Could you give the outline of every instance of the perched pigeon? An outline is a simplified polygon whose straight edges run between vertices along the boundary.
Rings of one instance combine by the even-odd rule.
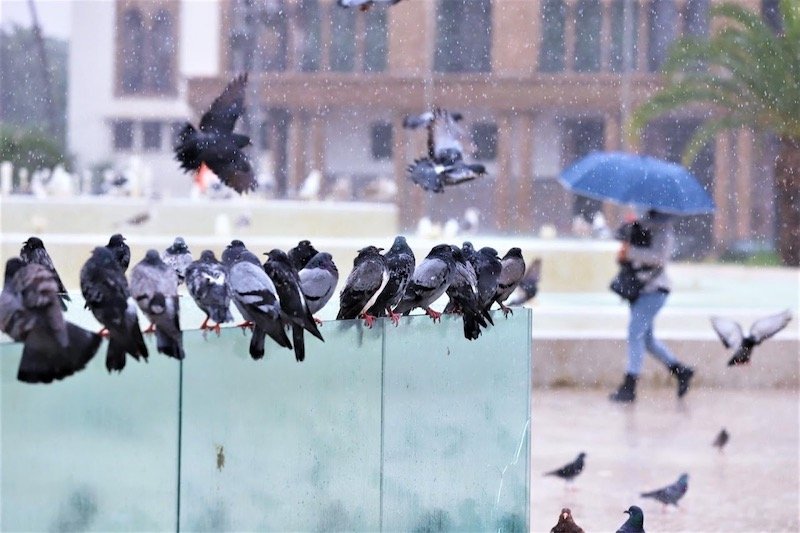
[[[446,186],[453,186],[473,180],[485,174],[486,170],[482,164],[468,164],[460,160],[452,163],[443,163],[427,158],[416,159],[416,160],[407,167],[407,174],[411,181],[425,190],[437,193],[443,193]]]
[[[509,250],[501,260],[502,268],[498,281],[498,286],[493,301],[499,304],[505,316],[507,316],[509,312],[513,313],[510,308],[504,305],[505,300],[510,296],[524,276],[525,270],[525,263],[520,248],[514,247]]]
[[[221,323],[230,322],[234,320],[230,310],[231,297],[227,283],[227,268],[217,260],[212,250],[204,250],[201,254],[200,259],[189,264],[186,269],[186,283],[188,291],[200,309],[206,314],[206,318],[200,327],[201,330],[212,329],[219,333]],[[208,320],[213,320],[216,325],[209,327]]]
[[[320,311],[328,302],[334,293],[339,279],[339,273],[330,253],[320,252],[307,262],[304,268],[298,272],[301,288],[309,311],[312,315]]]
[[[298,245],[288,251],[287,255],[292,265],[298,272],[304,268],[307,264],[318,252],[308,240],[303,240],[298,243]]]
[[[3,288],[0,294],[0,329],[16,341],[24,344],[17,376],[18,381],[30,383],[49,383],[63,378],[83,369],[96,353],[102,340],[100,336],[65,321],[60,305],[59,286],[56,275],[50,268],[36,263],[27,263],[18,258],[11,258],[6,263]]]
[[[415,265],[415,257],[404,236],[396,236],[392,246],[384,255],[389,273],[389,279],[368,314],[378,317],[389,316],[396,327],[399,322],[399,315],[391,311],[399,302],[405,292],[406,287],[414,271]]]
[[[586,453],[580,452],[576,459],[572,462],[558,469],[552,471],[545,474],[546,477],[551,475],[559,477],[569,482],[573,481],[582,471],[584,467],[584,460],[586,456]]]
[[[444,294],[454,278],[456,268],[452,246],[445,244],[441,244],[433,247],[426,257],[416,268],[401,300],[395,308],[394,313],[407,315],[412,310],[418,307],[425,309],[426,313],[435,321],[440,320],[441,314],[430,308],[431,304]]]
[[[365,11],[369,10],[372,6],[377,4],[390,5],[394,5],[400,2],[402,0],[337,0],[337,4],[341,7],[347,8],[358,7],[360,11]]]
[[[162,253],[161,258],[167,265],[174,269],[177,275],[179,284],[184,284],[186,269],[193,260],[191,253],[185,241],[182,237],[176,237],[172,245]]]
[[[723,427],[718,434],[713,442],[713,446],[718,448],[719,451],[722,452],[724,447],[728,442],[730,437],[728,432]]]
[[[368,312],[374,305],[390,278],[386,258],[379,253],[383,249],[373,246],[367,246],[359,251],[354,261],[352,270],[345,283],[345,287],[340,291],[340,307],[337,320],[347,319],[364,318],[367,326],[371,328],[375,317]]]
[[[183,347],[183,337],[179,321],[179,314],[178,277],[174,269],[168,265],[162,260],[158,251],[152,249],[147,251],[145,258],[134,266],[131,273],[130,284],[131,295],[143,312],[155,327],[156,340],[158,352],[177,359],[183,359],[185,355]]]
[[[299,275],[292,265],[287,255],[282,250],[274,249],[268,253],[268,259],[263,266],[266,273],[273,282],[280,301],[281,318],[285,326],[290,326],[292,331],[292,340],[297,362],[305,360],[304,330],[309,332],[320,340],[324,340],[306,303],[305,298],[301,289]]]
[[[229,269],[227,280],[232,300],[246,321],[253,325],[253,334],[250,342],[249,353],[253,359],[261,359],[265,352],[265,336],[268,335],[280,346],[291,349],[292,345],[281,322],[281,306],[277,295],[275,286],[258,262],[254,264],[248,260],[246,254],[240,254],[239,258],[234,259]]]
[[[570,508],[562,508],[557,524],[551,529],[550,533],[584,533],[584,530],[575,523],[572,516]]]
[[[625,521],[615,533],[646,533],[643,526],[644,522],[644,515],[642,509],[637,506],[630,506],[629,509],[623,512],[629,515],[628,519]]]
[[[404,118],[402,126],[407,129],[417,129],[421,127],[426,127],[426,128],[432,124],[434,119],[434,112],[428,111],[418,115],[409,115]],[[458,112],[450,112],[449,114],[453,121],[458,122],[463,120],[463,115]]]
[[[130,262],[131,254],[130,249],[125,242],[126,239],[120,234],[113,234],[110,238],[106,248],[110,250],[114,258],[121,268],[123,273],[127,270]]]
[[[711,317],[712,326],[718,335],[725,347],[735,349],[734,356],[728,361],[728,366],[740,365],[749,363],[754,347],[758,345],[784,328],[790,322],[792,315],[788,309],[783,312],[756,320],[751,326],[749,335],[745,337],[740,325],[732,320],[720,317]]]
[[[497,291],[498,282],[502,269],[502,264],[496,250],[490,247],[484,247],[477,251],[475,251],[471,243],[467,241],[462,244],[462,251],[473,266],[475,270],[478,282],[478,297],[484,316],[488,322],[494,324],[490,312],[491,307],[494,302],[494,298]]]
[[[445,313],[457,313],[462,315],[464,327],[464,335],[467,340],[476,340],[481,334],[481,327],[487,327],[488,325],[483,315],[478,296],[477,277],[473,265],[465,259],[461,249],[453,246],[453,256],[455,267],[453,278],[446,291],[450,300],[444,310]]]
[[[130,298],[130,291],[121,266],[111,251],[105,247],[96,247],[80,271],[80,284],[86,307],[91,310],[96,319],[108,330],[109,338],[106,361],[108,371],[121,371],[126,365],[126,352],[137,360],[148,357],[148,352],[139,326],[136,305]]]
[[[27,264],[33,263],[41,265],[51,270],[58,287],[58,293],[60,297],[60,304],[63,310],[67,309],[65,301],[72,301],[67,290],[61,280],[49,255],[44,246],[42,240],[36,237],[30,237],[24,242],[20,252],[20,258]]]
[[[686,494],[688,487],[688,474],[683,473],[676,482],[663,488],[654,491],[642,493],[641,496],[647,498],[652,498],[664,504],[665,506],[671,504],[677,507],[677,502]]]
[[[518,290],[514,292],[514,297],[510,300],[508,305],[511,307],[521,305],[535,297],[538,291],[538,286],[540,278],[541,268],[541,258],[536,258],[529,266],[523,278],[518,285]]]
[[[179,134],[175,150],[176,159],[180,162],[182,169],[186,171],[194,171],[200,174],[204,165],[210,168],[223,183],[240,194],[255,189],[257,184],[252,167],[242,149],[251,143],[247,135],[233,133],[236,122],[244,110],[245,89],[248,75],[245,73],[232,80],[202,117],[198,129],[187,122]]]
[[[261,263],[256,255],[249,251],[241,240],[232,240],[223,252],[221,258],[224,265],[229,268],[236,262],[241,259],[260,267]]]

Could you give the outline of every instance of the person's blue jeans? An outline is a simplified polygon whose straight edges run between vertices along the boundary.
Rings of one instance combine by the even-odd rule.
[[[642,367],[645,349],[667,366],[677,363],[676,359],[666,346],[654,338],[653,327],[655,317],[666,301],[668,294],[660,291],[649,293],[642,293],[631,306],[630,320],[628,330],[628,373],[638,376]]]

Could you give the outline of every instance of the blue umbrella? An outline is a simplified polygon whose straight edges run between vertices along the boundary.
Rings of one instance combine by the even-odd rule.
[[[592,198],[637,206],[677,215],[690,215],[712,213],[715,209],[714,203],[697,179],[686,169],[679,165],[651,157],[621,152],[593,152],[575,163],[561,173],[560,180],[566,188],[576,193]]]

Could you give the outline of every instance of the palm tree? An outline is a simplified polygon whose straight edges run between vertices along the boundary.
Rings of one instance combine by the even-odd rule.
[[[776,198],[778,209],[778,252],[785,265],[800,266],[800,3],[796,0],[780,0],[783,25],[781,32],[774,32],[757,13],[730,2],[714,6],[711,11],[712,27],[722,28],[710,37],[685,37],[676,42],[664,67],[666,85],[633,113],[628,132],[634,136],[640,134],[647,122],[666,113],[694,104],[701,104],[710,108],[710,117],[695,133],[684,154],[684,164],[689,165],[705,144],[722,131],[746,127],[758,132],[774,134],[779,140],[779,154],[775,162]]]

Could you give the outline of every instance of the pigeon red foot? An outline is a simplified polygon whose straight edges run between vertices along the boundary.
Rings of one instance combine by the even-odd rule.
[[[365,314],[361,315],[364,320],[366,326],[370,329],[372,328],[376,320],[376,317],[365,313]]]
[[[400,322],[401,315],[397,313],[394,313],[391,309],[387,308],[387,312],[390,319],[395,326],[396,328],[399,324],[399,320]]]
[[[425,310],[427,315],[432,318],[433,322],[436,323],[437,321],[441,322],[441,317],[442,313],[437,312],[432,309],[433,308],[427,307]]]

